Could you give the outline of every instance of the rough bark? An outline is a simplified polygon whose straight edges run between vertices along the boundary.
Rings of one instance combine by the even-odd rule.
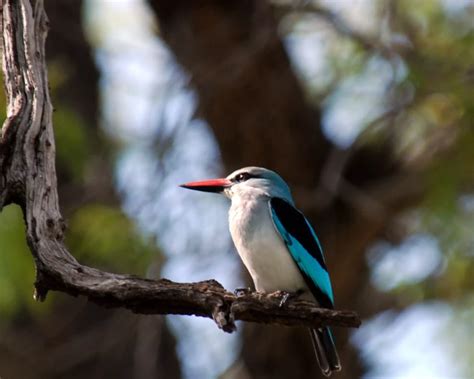
[[[55,166],[55,148],[52,124],[52,107],[49,95],[44,46],[48,27],[48,23],[42,0],[37,0],[32,8],[28,0],[14,1],[4,1],[2,9],[2,33],[3,71],[8,100],[7,118],[1,130],[0,151],[0,208],[11,203],[18,203],[23,211],[26,225],[27,241],[35,260],[36,268],[35,297],[39,300],[44,300],[49,290],[61,291],[75,296],[81,295],[98,304],[109,307],[124,307],[137,313],[150,314],[185,314],[212,318],[220,328],[229,332],[235,329],[234,320],[240,320],[316,327],[322,325],[358,326],[360,321],[354,312],[323,310],[308,302],[291,301],[281,307],[279,294],[273,295],[249,294],[238,296],[228,292],[215,281],[178,284],[164,279],[156,281],[105,272],[82,265],[69,253],[64,243],[65,223],[59,210]]]

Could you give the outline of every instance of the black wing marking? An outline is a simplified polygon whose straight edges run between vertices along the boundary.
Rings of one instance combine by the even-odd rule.
[[[270,201],[270,208],[275,226],[288,248],[291,255],[297,264],[305,281],[318,302],[322,307],[333,308],[333,295],[329,276],[323,255],[321,246],[314,231],[302,213],[296,209],[286,201],[280,198],[272,198]]]
[[[286,201],[280,198],[272,198],[270,201],[271,206],[287,231],[289,233],[300,242],[307,251],[317,260],[321,267],[327,270],[321,246],[315,234],[311,230],[304,215],[290,204]]]

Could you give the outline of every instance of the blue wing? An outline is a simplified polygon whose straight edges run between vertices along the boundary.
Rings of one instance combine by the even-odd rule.
[[[272,219],[276,229],[282,238],[290,253],[300,270],[304,278],[306,283],[320,305],[326,308],[334,308],[334,300],[330,278],[328,273],[320,243],[313,229],[302,213],[296,209],[286,201],[280,198],[272,198],[269,203]]]

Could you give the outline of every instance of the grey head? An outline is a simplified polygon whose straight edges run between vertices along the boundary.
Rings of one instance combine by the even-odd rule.
[[[282,178],[276,172],[260,167],[256,167],[250,166],[235,171],[225,178],[210,179],[185,183],[180,186],[184,188],[201,191],[215,193],[220,193],[231,199],[237,199],[242,200],[261,197],[279,197],[284,199],[293,204],[293,202],[290,190],[288,186]]]
[[[265,168],[259,167],[251,166],[238,169],[225,178],[231,183],[223,192],[227,197],[231,199],[234,197],[252,197],[256,196],[279,197],[293,203],[290,189],[284,180],[275,172]]]

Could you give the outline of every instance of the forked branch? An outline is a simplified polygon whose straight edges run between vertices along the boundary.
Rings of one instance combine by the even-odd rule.
[[[55,165],[55,146],[52,121],[52,107],[49,95],[44,46],[48,27],[48,23],[42,0],[35,0],[33,9],[29,0],[4,0],[1,10],[2,56],[2,66],[8,102],[7,117],[1,130],[0,147],[0,209],[11,203],[19,204],[23,211],[26,225],[27,241],[33,255],[36,267],[35,297],[42,301],[50,290],[60,291],[74,296],[81,295],[98,304],[109,307],[123,307],[137,313],[195,315],[214,319],[218,326],[228,332],[235,330],[235,320],[240,320],[296,326],[312,326],[329,325],[349,327],[358,327],[361,323],[356,313],[347,311],[335,311],[318,308],[312,303],[292,300],[280,307],[280,296],[254,293],[237,296],[227,291],[218,283],[212,280],[196,283],[175,283],[165,279],[151,280],[106,272],[82,265],[69,253],[64,243],[65,224],[59,211]]]

